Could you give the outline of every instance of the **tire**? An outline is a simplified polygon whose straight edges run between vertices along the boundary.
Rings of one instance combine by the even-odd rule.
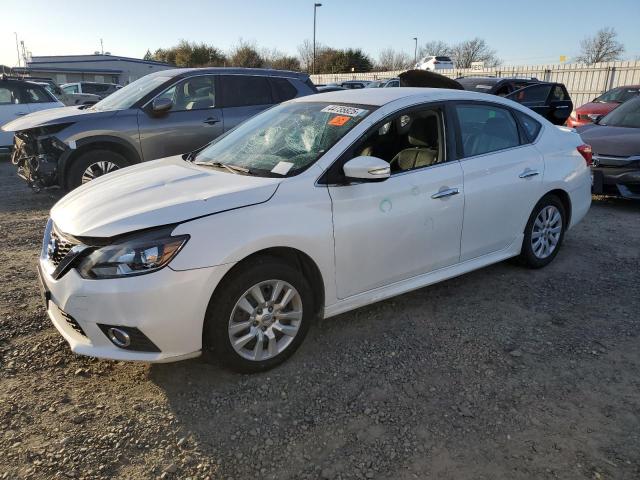
[[[223,282],[213,295],[207,310],[203,335],[204,346],[225,366],[238,372],[249,373],[265,371],[282,363],[294,353],[303,341],[314,317],[315,307],[311,287],[299,270],[275,257],[259,257],[233,271]],[[252,291],[257,285],[266,303],[260,304]],[[289,294],[288,304],[278,311],[278,305],[284,302],[289,287],[293,287],[294,293]],[[274,296],[274,290],[278,289],[274,282],[280,282],[282,290]],[[233,347],[232,341],[245,344],[239,347]],[[268,310],[268,304],[272,304],[273,312]],[[284,315],[292,316],[292,319],[284,319]],[[299,316],[299,320],[293,320],[294,316]],[[249,304],[243,303],[243,297]],[[301,307],[301,314],[296,313]],[[239,306],[242,301],[243,308]]]
[[[541,268],[551,263],[557,254],[563,242],[567,221],[565,208],[559,198],[554,195],[546,195],[535,206],[525,228],[523,243],[519,260],[529,268]],[[556,219],[558,214],[560,218]]]
[[[68,169],[65,185],[68,190],[72,190],[78,187],[88,180],[82,181],[86,171],[93,165],[98,165],[92,169],[95,178],[105,173],[99,171],[105,169],[99,165],[107,166],[107,173],[130,165],[131,163],[122,155],[114,151],[103,149],[98,149],[85,152],[73,161]]]

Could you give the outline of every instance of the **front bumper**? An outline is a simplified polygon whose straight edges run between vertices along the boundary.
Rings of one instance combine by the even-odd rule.
[[[592,167],[593,179],[593,184],[592,193],[599,194],[619,196],[625,198],[640,200],[640,168],[616,167]]]
[[[201,353],[203,324],[206,310],[214,288],[233,264],[183,271],[175,271],[168,267],[151,274],[119,279],[88,280],[83,278],[73,269],[55,281],[47,272],[46,259],[40,259],[42,281],[47,292],[47,312],[54,325],[69,344],[73,352],[94,357],[118,360],[154,362],[169,362],[197,356]],[[116,346],[97,324],[137,328],[159,348],[159,352],[134,351]]]

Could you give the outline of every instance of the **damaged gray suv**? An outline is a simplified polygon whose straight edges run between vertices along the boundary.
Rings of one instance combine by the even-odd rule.
[[[296,97],[317,93],[307,74],[273,70],[232,68],[201,68],[197,69],[171,69],[150,74],[117,91],[91,107],[70,107],[53,109],[35,113],[13,121],[3,126],[4,130],[15,132],[12,159],[20,175],[36,190],[51,186],[58,186],[70,190],[108,172],[140,162],[186,153],[199,149],[243,121],[274,104]]]

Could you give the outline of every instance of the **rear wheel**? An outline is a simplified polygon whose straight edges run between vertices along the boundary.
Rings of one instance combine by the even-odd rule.
[[[131,165],[125,157],[115,151],[99,149],[101,150],[94,150],[81,154],[78,158],[74,160],[68,171],[67,180],[67,188],[71,190],[98,177],[119,169]]]
[[[298,270],[276,258],[263,257],[241,267],[225,280],[210,302],[206,318],[204,336],[205,344],[213,350],[214,355],[228,367],[241,372],[255,372],[267,370],[281,363],[294,353],[306,336],[314,312],[313,297],[309,284]]]
[[[520,257],[524,264],[532,268],[540,268],[546,266],[555,258],[563,241],[566,222],[566,213],[562,203],[555,195],[547,195],[541,199],[533,210],[525,229],[522,249]]]

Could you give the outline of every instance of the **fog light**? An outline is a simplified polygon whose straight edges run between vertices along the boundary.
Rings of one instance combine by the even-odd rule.
[[[123,348],[128,348],[131,344],[131,340],[129,334],[125,331],[118,328],[112,327],[107,329],[107,335],[112,342],[117,346]]]

